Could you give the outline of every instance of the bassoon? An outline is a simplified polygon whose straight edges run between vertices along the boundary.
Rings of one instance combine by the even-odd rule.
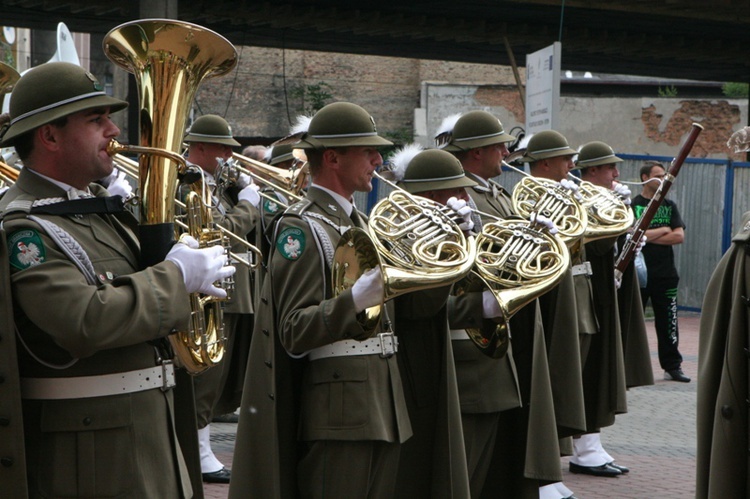
[[[690,152],[698,136],[704,128],[699,124],[693,123],[692,128],[678,155],[672,162],[669,169],[652,199],[647,206],[645,211],[636,223],[633,229],[631,236],[624,245],[615,263],[615,277],[618,282],[621,281],[623,273],[634,257],[639,244],[667,194],[684,161]]]

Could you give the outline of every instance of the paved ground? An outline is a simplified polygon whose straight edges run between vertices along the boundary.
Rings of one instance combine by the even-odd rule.
[[[644,499],[648,498],[675,499],[695,497],[695,457],[696,451],[695,412],[699,316],[683,312],[679,318],[680,332],[680,350],[684,357],[683,370],[693,381],[687,384],[663,380],[663,372],[659,367],[656,355],[656,342],[652,320],[647,320],[655,381],[655,386],[632,389],[628,393],[628,413],[618,417],[615,425],[602,431],[603,445],[618,462],[631,468],[630,474],[614,478],[602,478],[569,474],[567,458],[562,459],[564,483],[571,488],[579,499],[620,498]],[[212,445],[218,458],[230,467],[236,424],[214,423],[212,427]],[[212,485],[204,486],[205,498],[210,499],[223,499],[227,497],[228,485]]]

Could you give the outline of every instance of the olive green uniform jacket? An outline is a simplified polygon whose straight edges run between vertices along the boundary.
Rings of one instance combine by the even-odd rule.
[[[11,262],[11,288],[15,320],[19,333],[18,363],[21,378],[62,378],[105,375],[157,366],[157,351],[148,341],[167,336],[173,330],[187,328],[190,311],[188,296],[179,268],[171,262],[163,262],[138,272],[139,245],[135,235],[135,220],[127,211],[114,215],[34,215],[57,225],[81,246],[93,267],[92,284],[42,227],[21,212],[8,213],[9,202],[66,197],[63,190],[30,171],[23,169],[17,181],[0,202],[0,210],[5,213],[4,230],[8,237]],[[139,498],[192,497],[192,493],[183,457],[174,433],[173,391],[157,388],[133,393],[76,399],[44,400],[22,400],[29,490],[30,497],[98,497],[113,496]],[[19,253],[14,251],[20,242],[33,243],[38,251],[36,264],[19,265]],[[96,196],[106,196],[106,191],[92,183],[91,190]],[[0,486],[4,493],[14,487]]]
[[[528,410],[514,413],[525,419],[524,425],[528,438],[515,438],[510,448],[504,438],[498,438],[494,453],[524,458],[523,476],[527,479],[545,482],[553,482],[562,480],[559,462],[560,453],[555,425],[555,413],[543,327],[536,300],[517,312],[511,320],[511,356],[504,360],[491,359],[480,354],[475,356],[473,365],[465,364],[458,368],[461,401],[473,399],[474,391],[465,392],[467,386],[471,386],[472,381],[464,381],[468,375],[469,380],[475,379],[476,374],[469,371],[479,369],[492,369],[506,373],[510,370],[502,363],[512,361],[515,365],[516,380],[508,379],[510,386],[501,392],[491,391],[492,385],[485,387],[481,384],[473,389],[482,391],[482,396],[494,401],[494,407],[510,407],[517,401],[512,389],[516,384],[520,390],[522,405],[528,405]],[[510,196],[502,186],[491,180],[486,188],[475,174],[467,172],[466,176],[477,182],[477,186],[466,189],[475,207],[480,211],[505,218],[514,216]],[[489,475],[496,473],[491,463]],[[497,398],[508,396],[514,397],[501,401]],[[475,221],[478,231],[482,221]],[[500,427],[499,436],[505,431]]]
[[[750,254],[747,249],[750,238],[750,212],[744,214],[740,231],[733,238],[732,245],[718,264],[708,284],[703,304],[700,329],[697,404],[697,453],[696,498],[745,498],[750,493],[748,447],[750,442],[747,401],[750,397],[748,359],[748,346],[750,326],[750,308],[747,303],[750,292]]]
[[[312,361],[301,358],[309,350],[345,339],[364,339],[366,333],[357,318],[350,288],[333,297],[329,259],[342,233],[354,223],[329,194],[312,186],[305,200],[289,208],[277,223],[266,277],[260,297],[242,401],[229,494],[230,498],[265,497],[294,497],[298,494],[296,475],[300,441],[321,440],[368,440],[402,443],[412,435],[396,357],[383,358],[378,355],[330,357]],[[324,231],[328,238],[321,238],[320,230]]]

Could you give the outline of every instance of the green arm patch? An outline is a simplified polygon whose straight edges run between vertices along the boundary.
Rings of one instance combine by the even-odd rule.
[[[280,205],[276,202],[273,201],[269,199],[265,199],[263,204],[263,208],[265,212],[270,214],[274,214],[278,212],[280,208]]]
[[[305,249],[306,241],[306,237],[303,231],[298,228],[291,227],[282,231],[279,235],[276,242],[277,251],[278,251],[287,259],[293,261],[299,259]]]
[[[46,254],[44,245],[41,236],[36,230],[30,229],[23,229],[10,234],[7,239],[10,256],[9,254],[10,265],[20,270],[24,270],[44,262]]]

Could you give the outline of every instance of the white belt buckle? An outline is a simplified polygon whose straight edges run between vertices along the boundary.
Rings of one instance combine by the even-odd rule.
[[[393,332],[380,332],[378,336],[381,351],[380,356],[382,358],[388,358],[392,356],[397,352],[398,344],[398,339]]]
[[[164,360],[161,365],[162,369],[162,385],[161,390],[165,392],[170,389],[176,385],[175,374],[174,368],[172,360]]]

